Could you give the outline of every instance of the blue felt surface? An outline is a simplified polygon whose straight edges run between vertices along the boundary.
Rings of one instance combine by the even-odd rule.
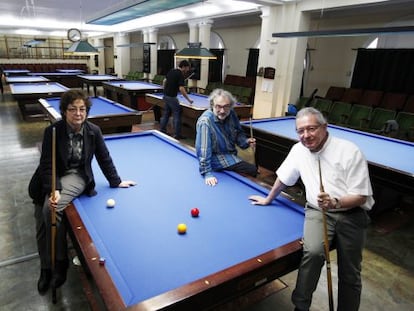
[[[44,93],[53,93],[62,92],[62,93],[70,89],[58,83],[54,82],[50,82],[48,83],[35,83],[37,84],[29,83],[24,83],[10,84],[11,93],[14,95],[21,94],[26,94],[31,95],[29,94]]]
[[[102,97],[91,97],[92,105],[91,109],[89,113],[89,117],[108,115],[124,114],[125,113],[133,112],[136,111],[132,109]],[[56,111],[60,113],[60,109],[59,106],[60,102],[60,98],[49,98],[45,99],[49,105],[55,109]]]
[[[137,90],[135,91],[144,90],[162,90],[162,86],[160,85],[146,82],[128,81],[115,81],[113,82],[105,82],[105,84],[123,88],[127,90]]]
[[[369,162],[394,169],[398,170],[404,173],[414,175],[414,143],[404,141],[369,133],[332,125],[328,125],[328,130],[331,135],[348,140],[355,143],[363,153]],[[253,128],[258,129],[294,140],[298,141],[298,136],[295,130],[295,117],[288,117],[286,118],[278,118],[258,120],[254,120],[252,123]],[[246,121],[245,125],[250,125]]]
[[[302,237],[303,208],[283,198],[266,207],[252,205],[248,199],[248,195],[268,193],[265,189],[235,174],[218,173],[219,184],[215,187],[208,187],[198,173],[198,162],[194,155],[158,134],[145,133],[134,135],[127,135],[120,138],[107,137],[107,143],[119,172],[123,179],[131,179],[138,182],[137,186],[127,189],[111,189],[97,166],[94,166],[98,195],[91,198],[85,196],[74,201],[75,205],[96,245],[100,255],[106,258],[106,266],[126,304],[131,305],[227,268]],[[179,235],[176,228],[179,223],[186,223],[188,227],[187,235]],[[200,218],[192,218],[189,211],[194,207],[200,208]],[[115,208],[106,208],[106,201],[112,197],[116,202]]]

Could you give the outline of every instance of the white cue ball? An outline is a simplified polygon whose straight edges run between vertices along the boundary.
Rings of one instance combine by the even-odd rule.
[[[106,203],[107,207],[114,207],[115,205],[115,200],[113,199],[108,199]]]

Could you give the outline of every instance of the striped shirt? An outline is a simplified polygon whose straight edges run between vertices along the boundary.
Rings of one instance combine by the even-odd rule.
[[[237,155],[237,150],[236,145],[243,149],[249,147],[245,133],[242,129],[238,118],[234,110],[231,110],[229,115],[225,120],[221,121],[216,117],[211,109],[204,112],[199,118],[196,125],[197,132],[195,145],[197,154],[199,161],[199,168],[200,172],[204,177],[208,177],[212,176],[212,171],[218,171],[240,162],[241,160]]]

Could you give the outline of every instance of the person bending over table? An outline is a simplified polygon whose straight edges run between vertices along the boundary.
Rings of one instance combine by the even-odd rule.
[[[237,155],[237,150],[236,145],[245,150],[250,146],[254,147],[256,142],[254,138],[247,138],[241,127],[237,114],[234,112],[233,107],[236,101],[231,93],[222,89],[214,89],[209,97],[210,107],[198,119],[196,125],[196,137],[195,146],[197,155],[199,162],[199,171],[204,178],[206,185],[215,186],[218,182],[212,171],[229,170],[256,177],[258,173],[256,166],[240,159]]]
[[[181,132],[181,117],[182,109],[179,101],[177,98],[178,91],[182,94],[191,105],[193,102],[188,96],[185,87],[185,82],[184,75],[188,73],[190,69],[190,63],[186,60],[182,60],[179,64],[178,68],[171,69],[167,74],[163,82],[164,97],[163,98],[165,105],[162,117],[160,123],[160,130],[165,133],[167,133],[167,127],[170,115],[172,114],[173,118],[174,138],[178,139],[182,139]]]
[[[0,66],[0,90],[2,95],[4,92],[4,88],[3,83],[4,73],[3,68],[4,67]]]
[[[87,117],[91,106],[91,101],[86,94],[78,90],[70,90],[63,94],[60,101],[61,120],[47,127],[44,132],[40,162],[29,186],[29,191],[35,192],[35,197],[31,194],[35,204],[36,233],[37,243],[41,264],[41,274],[37,284],[39,293],[44,294],[48,289],[50,285],[54,288],[60,287],[66,280],[66,276],[69,263],[67,251],[66,226],[64,215],[64,209],[77,197],[83,194],[90,196],[96,195],[95,184],[91,164],[94,155],[110,186],[125,188],[136,184],[132,181],[121,181],[105,143],[99,127],[87,121]],[[55,268],[52,276],[51,263],[51,208],[56,210],[56,219]],[[52,188],[52,128],[56,128],[56,185],[55,198],[53,199],[51,194]]]
[[[338,311],[354,311],[359,310],[361,290],[361,268],[362,254],[369,218],[366,211],[371,209],[374,202],[367,161],[359,149],[351,142],[330,136],[327,127],[327,122],[321,112],[311,107],[300,109],[296,117],[296,129],[300,141],[294,145],[284,161],[276,172],[277,178],[267,197],[253,195],[249,197],[253,204],[262,205],[268,205],[285,187],[294,185],[300,177],[305,185],[306,195],[303,256],[298,273],[296,287],[292,294],[292,300],[296,310],[309,310],[325,259],[324,246],[323,213],[326,213],[328,238],[330,245],[335,239],[338,265]]]

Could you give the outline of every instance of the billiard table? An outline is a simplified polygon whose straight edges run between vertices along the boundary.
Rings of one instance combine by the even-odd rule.
[[[153,93],[162,92],[163,89],[161,85],[140,81],[136,81],[124,80],[122,81],[111,81],[102,83],[104,91],[105,97],[111,99],[131,108],[138,110],[148,110],[152,106],[145,102],[145,93]]]
[[[93,88],[95,98],[97,95],[97,86],[102,86],[102,83],[105,82],[109,81],[120,80],[117,76],[104,74],[78,74],[77,77],[80,80],[82,89],[86,83],[88,94],[90,90],[90,86],[94,87]]]
[[[29,71],[31,70],[24,69],[7,69],[3,70],[3,72],[5,75],[6,76],[12,76],[19,75],[17,76],[26,75],[31,72]]]
[[[39,117],[44,118],[38,99],[43,98],[55,97],[60,96],[65,92],[70,89],[61,84],[56,82],[50,82],[48,83],[16,83],[10,84],[11,93],[16,101],[17,101],[23,117],[26,120],[34,119]]]
[[[133,125],[141,123],[142,117],[142,113],[128,107],[127,107],[103,97],[90,97],[92,104],[88,117],[88,120],[99,126],[104,134],[127,132],[131,132]],[[61,119],[60,108],[59,110],[60,98],[49,98],[45,99],[41,98],[39,102],[44,112],[48,117],[51,123],[53,123]]]
[[[41,76],[31,76],[27,75],[21,76],[15,76],[11,75],[13,76],[7,76],[5,77],[5,81],[7,84],[18,83],[28,83],[49,82],[50,80],[45,77]]]
[[[177,97],[183,110],[182,113],[182,134],[191,138],[195,138],[196,132],[196,123],[200,115],[206,110],[210,107],[210,103],[208,99],[208,96],[200,94],[194,93],[187,94],[193,102],[192,106],[180,93]],[[240,119],[248,119],[251,115],[251,105],[236,103],[234,106],[234,110]],[[159,107],[163,109],[165,104],[163,100],[163,94],[146,94],[146,101],[151,104]]]
[[[73,73],[80,74],[84,73],[84,70],[80,69],[56,69],[56,72],[65,73],[70,73],[75,74]]]
[[[79,78],[77,76],[82,73],[78,71],[76,72],[36,72],[30,73],[27,75],[34,76],[42,76],[47,78],[51,81],[57,82],[67,87],[72,88],[81,88],[83,84],[81,82]]]
[[[414,189],[414,143],[400,140],[339,126],[332,125],[328,125],[328,130],[331,135],[354,142],[364,154],[368,162],[371,180],[376,185],[390,187],[399,192],[412,193]],[[298,136],[295,130],[295,117],[281,117],[276,118],[253,120],[252,123],[253,134],[256,139],[256,160],[257,164],[273,171],[277,169],[284,159],[293,145],[298,141]],[[242,122],[242,126],[247,133],[250,133],[250,122]]]
[[[206,186],[198,171],[198,161],[193,150],[157,131],[108,136],[106,142],[121,178],[135,180],[137,185],[130,188],[110,188],[97,165],[93,163],[97,194],[93,197],[80,196],[65,211],[74,245],[83,266],[95,284],[102,300],[108,310],[193,310],[201,311],[248,292],[277,278],[297,268],[301,259],[304,212],[303,207],[281,195],[268,206],[253,206],[247,196],[254,194],[265,195],[268,190],[251,180],[231,172],[217,172],[219,183],[214,187]],[[176,226],[184,222],[187,226],[187,234],[178,234]],[[200,211],[199,217],[193,218],[189,212],[196,206]],[[114,208],[106,208],[106,202],[111,197],[116,203]],[[138,160],[131,163],[131,158]],[[104,264],[99,263],[104,258]]]

